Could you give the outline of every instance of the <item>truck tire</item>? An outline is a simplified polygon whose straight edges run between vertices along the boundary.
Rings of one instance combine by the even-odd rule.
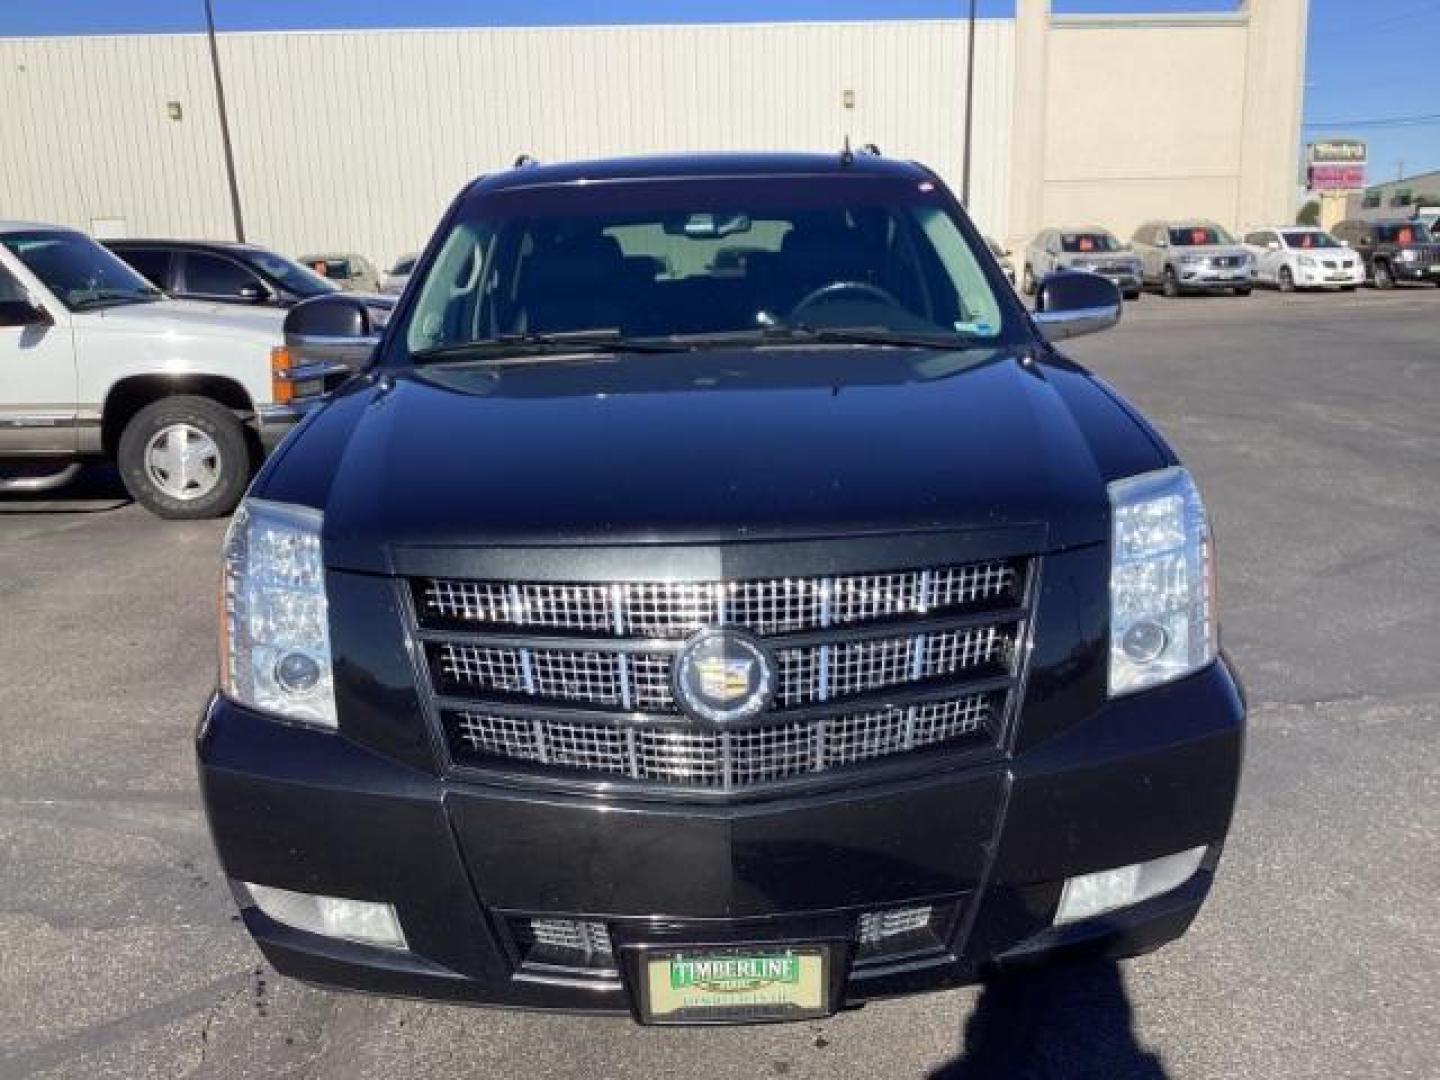
[[[1373,283],[1375,288],[1382,290],[1392,289],[1395,285],[1393,274],[1387,261],[1381,260],[1376,260],[1373,265]]]
[[[1169,298],[1175,298],[1181,296],[1181,290],[1178,277],[1173,267],[1167,266],[1164,270],[1162,278],[1162,293]]]
[[[154,401],[134,415],[121,433],[117,458],[121,477],[133,498],[159,517],[175,520],[222,516],[231,512],[243,495],[251,475],[251,453],[241,423],[229,409],[207,398],[178,394]]]
[[[1293,275],[1289,267],[1281,267],[1278,278],[1278,286],[1280,291],[1286,293],[1292,293],[1296,291],[1296,287]]]

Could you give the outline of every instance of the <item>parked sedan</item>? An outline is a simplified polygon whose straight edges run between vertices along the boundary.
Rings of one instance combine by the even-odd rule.
[[[1141,261],[1127,246],[1122,244],[1107,230],[1097,227],[1044,229],[1032,240],[1025,253],[1022,287],[1026,295],[1033,295],[1039,281],[1049,274],[1061,270],[1081,270],[1096,273],[1113,281],[1127,299],[1137,299],[1141,292]]]
[[[382,275],[379,286],[379,293],[390,295],[397,295],[403,292],[410,279],[411,275],[418,260],[418,254],[412,253],[400,257],[386,274]]]
[[[1283,227],[1249,232],[1245,238],[1245,246],[1254,261],[1256,282],[1272,285],[1287,293],[1303,288],[1338,287],[1349,292],[1365,282],[1365,271],[1362,259],[1322,229],[1310,227]]]
[[[254,245],[220,242],[143,239],[107,240],[104,245],[158,287],[173,297],[225,303],[289,307],[303,300],[335,291],[340,287],[287,257]]]
[[[355,253],[319,253],[300,256],[300,261],[316,273],[330,280],[346,291],[372,293],[379,291],[380,276],[373,264],[363,256]]]
[[[1253,262],[1248,251],[1236,242],[1217,224],[1204,220],[1152,220],[1136,230],[1131,242],[1142,263],[1142,281],[1145,286],[1157,286],[1170,298],[1185,292],[1231,290],[1242,297],[1250,294],[1253,281]]]

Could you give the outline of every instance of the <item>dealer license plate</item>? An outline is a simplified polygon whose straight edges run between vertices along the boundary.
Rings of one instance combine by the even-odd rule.
[[[807,1018],[828,1015],[828,958],[825,950],[813,948],[778,951],[755,951],[648,954],[644,960],[642,1018],[656,1023],[675,1023]]]

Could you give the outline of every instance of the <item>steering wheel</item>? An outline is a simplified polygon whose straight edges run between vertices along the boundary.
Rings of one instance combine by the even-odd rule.
[[[903,307],[896,297],[881,287],[866,282],[841,280],[832,282],[809,292],[796,303],[789,314],[792,319],[802,311],[819,304],[830,302],[834,297],[847,292],[861,293],[897,308]]]

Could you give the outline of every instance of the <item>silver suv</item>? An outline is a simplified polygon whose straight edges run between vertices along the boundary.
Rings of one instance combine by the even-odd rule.
[[[1142,263],[1143,283],[1147,286],[1159,286],[1166,296],[1173,297],[1191,291],[1233,290],[1236,295],[1249,295],[1252,289],[1254,264],[1249,252],[1213,221],[1197,220],[1149,221],[1134,232],[1132,244]]]
[[[1025,250],[1022,289],[1028,295],[1034,295],[1039,282],[1050,273],[1062,270],[1081,270],[1096,273],[1109,279],[1119,288],[1127,299],[1137,299],[1141,291],[1141,266],[1139,258],[1125,245],[1121,244],[1109,231],[1099,227],[1044,228],[1030,243]]]

